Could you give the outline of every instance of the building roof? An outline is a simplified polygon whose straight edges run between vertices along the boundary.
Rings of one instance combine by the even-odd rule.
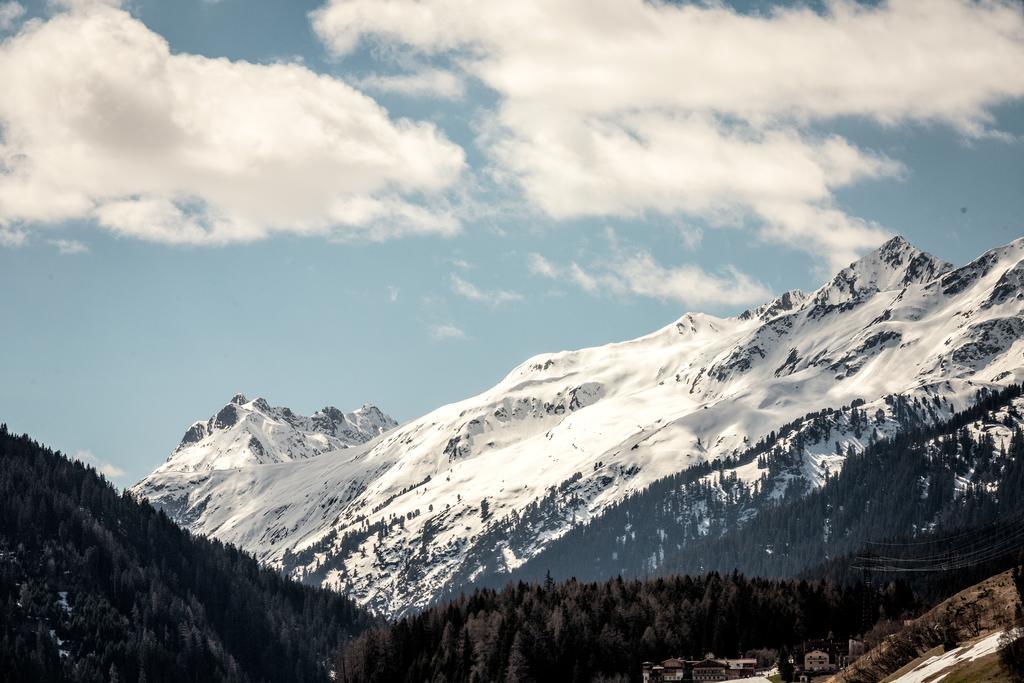
[[[753,658],[736,658],[726,660],[729,665],[734,667],[737,666],[756,666],[757,660]]]
[[[694,668],[728,668],[728,665],[724,662],[717,660],[707,659],[701,661],[694,664]]]

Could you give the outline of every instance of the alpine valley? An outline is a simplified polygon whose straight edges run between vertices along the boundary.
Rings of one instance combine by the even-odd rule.
[[[748,525],[777,502],[799,500],[820,491],[842,471],[846,460],[904,432],[942,425],[980,400],[1024,379],[1024,238],[993,250],[958,268],[919,250],[898,236],[844,269],[813,293],[793,291],[729,319],[692,312],[654,333],[626,342],[535,356],[514,369],[493,388],[399,426],[373,406],[346,414],[329,407],[309,417],[238,395],[211,419],[193,424],[167,461],[131,489],[192,531],[236,544],[264,562],[304,581],[337,589],[380,614],[394,616],[420,609],[473,585],[500,583],[531,565],[543,572],[543,554],[561,541],[560,558],[576,549],[575,567],[600,556],[604,574],[667,572],[685,544],[724,533],[726,515],[733,527]],[[664,488],[701,485],[700,495],[675,496],[670,516],[688,531],[675,537],[667,531],[621,558],[614,548],[636,532],[617,510],[657,482]],[[610,548],[565,544],[585,529],[604,529]],[[972,485],[967,474],[957,491]],[[767,552],[752,542],[749,552]]]

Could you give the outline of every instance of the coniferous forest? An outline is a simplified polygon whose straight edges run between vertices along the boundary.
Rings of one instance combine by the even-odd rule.
[[[13,436],[0,426],[0,681],[327,681],[332,654],[342,642],[374,622],[367,614],[339,594],[300,585],[258,565],[255,559],[231,546],[190,535],[146,503],[118,492],[91,468],[47,449],[25,436]]]
[[[595,680],[639,680],[641,662],[673,656],[699,658],[710,652],[723,656],[765,648],[778,651],[830,633],[840,639],[863,633],[879,618],[899,618],[919,606],[905,584],[891,583],[868,596],[864,584],[843,585],[827,581],[750,579],[739,574],[711,574],[697,577],[679,576],[654,579],[529,584],[519,583],[498,591],[483,589],[383,628],[371,630],[350,644],[339,658],[337,671],[341,681],[512,681],[557,680],[582,683]],[[874,607],[868,623],[864,623],[862,606],[867,598]]]

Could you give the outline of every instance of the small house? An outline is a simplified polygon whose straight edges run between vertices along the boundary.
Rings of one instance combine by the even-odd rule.
[[[829,653],[821,650],[810,650],[804,656],[804,670],[810,672],[824,672],[832,670],[831,659]]]

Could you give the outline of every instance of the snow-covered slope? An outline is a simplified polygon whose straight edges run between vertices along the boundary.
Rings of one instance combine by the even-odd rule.
[[[240,466],[234,463],[233,450],[199,460],[213,467],[174,467],[170,461],[134,487],[194,530],[237,543],[298,576],[347,591],[363,603],[389,615],[427,603],[453,586],[478,577],[480,551],[500,552],[505,570],[519,565],[574,524],[597,517],[606,506],[664,476],[703,461],[736,453],[795,418],[821,409],[911,392],[942,397],[951,410],[967,406],[980,386],[1024,380],[1024,240],[1019,240],[956,269],[896,238],[842,271],[814,293],[791,292],[732,319],[692,313],[649,335],[624,343],[536,356],[516,368],[491,390],[432,412],[361,445],[304,459]],[[546,496],[572,488],[573,513],[535,524],[538,505]],[[531,542],[505,543],[501,535],[527,529]],[[840,456],[827,462],[833,471],[843,463]]]

